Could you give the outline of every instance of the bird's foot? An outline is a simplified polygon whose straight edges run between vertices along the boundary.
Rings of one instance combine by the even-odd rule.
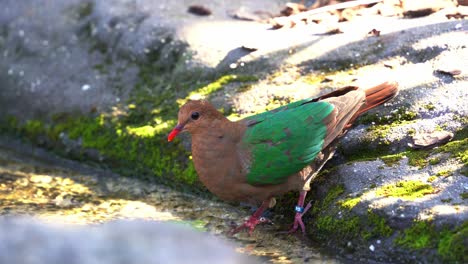
[[[291,234],[296,232],[298,228],[299,227],[300,227],[303,234],[305,234],[305,225],[302,220],[302,213],[296,213],[294,220],[294,221],[291,228],[288,232],[288,234]]]
[[[299,227],[300,227],[303,235],[305,235],[305,225],[302,220],[302,216],[310,209],[311,205],[310,201],[305,208],[298,206],[295,207],[296,214],[295,215],[294,221],[291,228],[288,232],[288,234],[291,234],[296,232]]]
[[[248,229],[249,236],[250,235],[252,235],[253,231],[258,224],[267,223],[271,223],[271,220],[268,219],[264,217],[258,217],[254,215],[253,215],[241,225],[230,230],[229,235],[231,235],[231,236],[239,232],[244,229]]]

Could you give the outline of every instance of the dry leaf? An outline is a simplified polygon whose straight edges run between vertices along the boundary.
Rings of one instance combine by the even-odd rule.
[[[293,3],[287,3],[285,8],[279,13],[284,16],[288,16],[300,13],[308,10],[303,4]]]
[[[369,34],[367,35],[370,35],[378,37],[380,36],[380,33],[381,31],[374,29],[373,29],[367,33]]]
[[[413,143],[409,143],[408,145],[412,148],[417,149],[427,149],[442,145],[450,141],[453,137],[453,133],[446,131],[433,131],[435,132],[427,133],[423,133],[413,136]]]
[[[188,7],[188,12],[195,15],[203,16],[207,16],[212,14],[211,10],[203,6],[199,5],[192,5]]]
[[[452,76],[460,75],[461,74],[461,70],[457,69],[448,69],[450,70],[442,69],[438,69],[435,71],[442,74],[446,74]]]

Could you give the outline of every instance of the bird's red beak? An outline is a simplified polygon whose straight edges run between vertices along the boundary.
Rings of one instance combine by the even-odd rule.
[[[182,130],[183,129],[183,125],[178,125],[169,133],[168,138],[168,142],[172,141]]]

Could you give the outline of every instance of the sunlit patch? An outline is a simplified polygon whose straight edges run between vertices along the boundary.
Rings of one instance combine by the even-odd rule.
[[[436,205],[430,209],[431,214],[426,214],[423,212],[420,214],[421,220],[428,219],[434,214],[441,215],[454,215],[459,214],[463,215],[468,213],[468,207],[465,205],[460,205],[456,206],[443,204],[440,204]]]
[[[189,94],[186,98],[177,100],[178,105],[181,106],[185,104],[189,100],[197,100],[204,99],[211,94],[215,93],[221,89],[226,85],[234,82],[238,82],[242,83],[246,82],[255,81],[258,79],[253,76],[237,75],[226,75],[221,77],[215,81],[204,86],[189,93]]]
[[[2,200],[0,207],[1,214],[33,215],[43,220],[51,222],[75,224],[81,224],[98,223],[116,219],[145,219],[161,221],[180,221],[181,219],[168,212],[160,211],[154,206],[144,202],[122,199],[108,199],[100,197],[100,191],[90,188],[97,188],[96,180],[90,177],[71,176],[80,178],[81,183],[69,177],[62,177],[51,175],[46,175],[20,171],[15,169],[31,170],[32,169],[22,167],[18,168],[13,167],[12,169],[6,168],[0,168],[0,172],[3,176],[0,182],[0,200]]]
[[[247,212],[223,203],[219,203],[177,192],[156,184],[142,181],[134,178],[122,177],[106,177],[98,175],[83,174],[61,168],[40,167],[43,165],[31,165],[26,162],[15,162],[8,159],[10,155],[6,155],[0,150],[0,215],[27,215],[58,226],[68,225],[72,227],[78,225],[98,224],[119,219],[139,219],[151,221],[164,221],[189,226],[195,230],[220,235],[226,231],[226,222],[240,222]],[[312,259],[320,259],[320,253],[312,247],[303,244],[301,240],[287,236],[276,236],[276,232],[272,232],[259,228],[254,232],[260,232],[259,237],[265,238],[260,240],[250,237],[247,233],[239,234],[236,238],[230,237],[224,238],[233,241],[238,247],[237,251],[263,258],[273,263],[297,263],[305,258]]]

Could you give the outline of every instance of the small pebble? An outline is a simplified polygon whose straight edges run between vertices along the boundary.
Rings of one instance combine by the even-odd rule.
[[[370,245],[369,248],[371,251],[374,251],[375,249],[374,245]]]

